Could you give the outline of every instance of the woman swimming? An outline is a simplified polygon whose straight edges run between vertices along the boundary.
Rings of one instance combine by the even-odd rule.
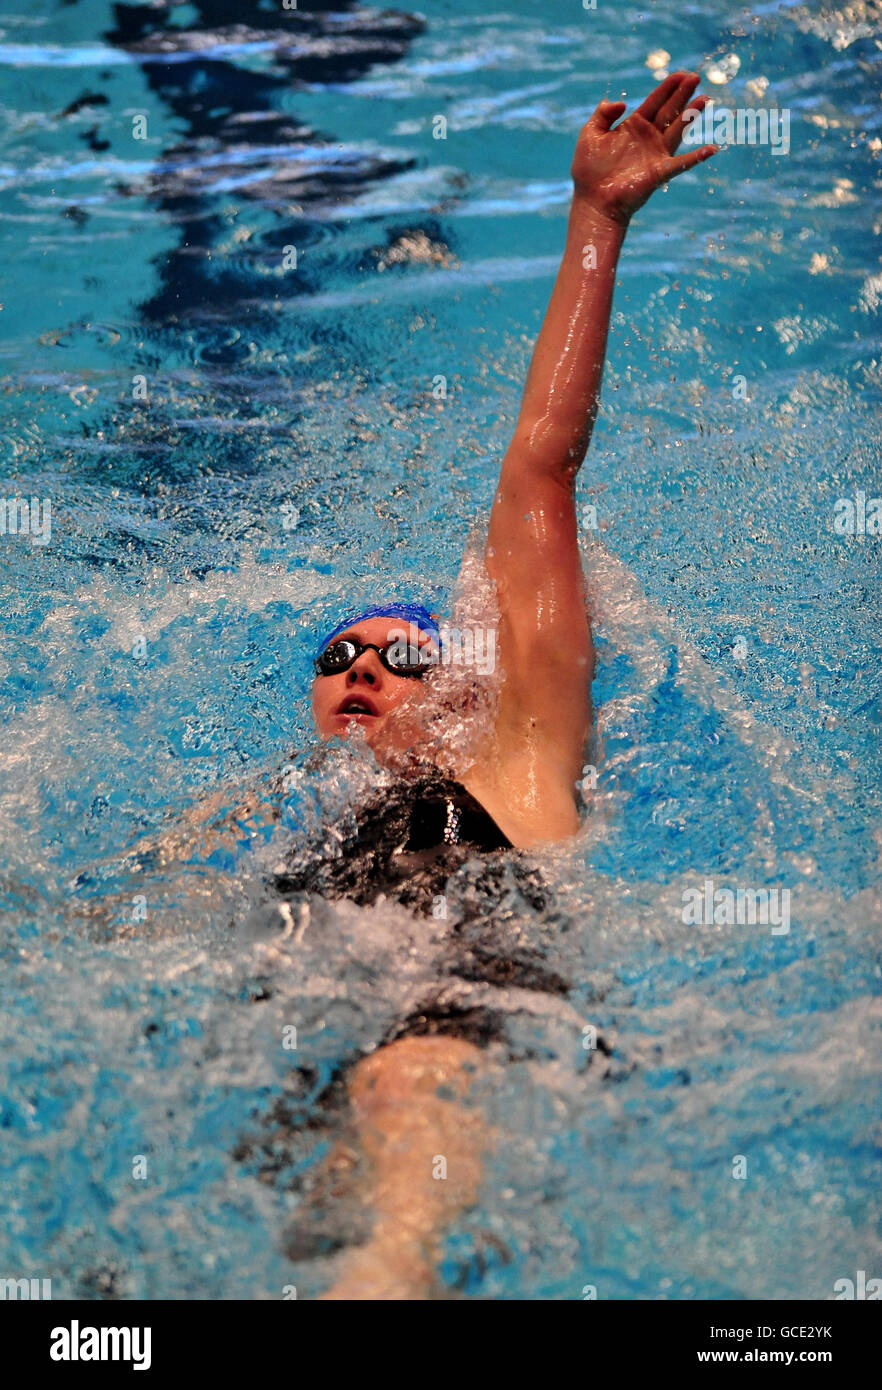
[[[717,152],[712,144],[676,156],[687,123],[708,98],[694,97],[698,75],[675,71],[623,122],[624,102],[602,101],[579,135],[572,165],[574,190],[563,258],[531,363],[514,436],[504,458],[491,514],[484,561],[498,600],[497,648],[502,677],[490,729],[472,759],[454,775],[426,750],[421,714],[429,672],[442,656],[443,635],[434,616],[418,606],[383,603],[344,621],[321,643],[312,693],[315,724],[322,738],[345,737],[359,727],[379,763],[402,772],[398,780],[359,815],[357,827],[323,880],[295,872],[278,878],[281,893],[306,887],[368,903],[384,892],[428,910],[452,864],[469,855],[529,849],[575,836],[580,824],[576,791],[591,721],[590,690],[594,662],[578,540],[574,485],[596,418],[618,257],[631,216],[658,187]],[[370,1176],[364,1196],[375,1217],[368,1242],[348,1256],[343,1272],[325,1298],[414,1298],[429,1294],[443,1226],[474,1197],[488,1134],[468,1102],[469,1087],[480,1065],[480,1031],[459,1026],[448,996],[351,1069],[347,1086],[359,1147],[369,1160]],[[558,982],[532,977],[532,987],[560,993]],[[516,984],[534,967],[521,961]],[[443,1155],[446,1177],[438,1181],[438,1157]],[[412,887],[428,874],[422,895]]]
[[[563,259],[532,359],[514,437],[504,457],[487,538],[485,565],[497,588],[500,618],[497,647],[504,677],[493,732],[483,755],[465,771],[461,784],[513,847],[526,848],[576,835],[580,825],[575,794],[591,719],[590,698],[593,658],[577,532],[574,481],[586,452],[597,410],[618,257],[630,217],[658,187],[716,152],[712,144],[675,157],[690,111],[701,110],[707,98],[689,101],[700,79],[693,73],[673,73],[619,126],[612,125],[624,112],[624,102],[602,102],[579,135],[572,166],[574,192]],[[315,722],[322,738],[345,733],[357,723],[380,760],[406,747],[411,725],[389,719],[396,707],[420,702],[420,656],[438,642],[438,627],[425,611],[378,607],[346,622],[329,637],[318,662],[312,697]],[[402,646],[402,619],[422,652],[387,657],[388,644]]]
[[[344,620],[325,638],[316,654],[311,703],[321,739],[348,738],[357,728],[389,779],[337,836],[335,853],[297,855],[275,875],[276,915],[299,940],[305,898],[347,897],[366,904],[388,895],[425,914],[436,908],[452,870],[477,856],[490,866],[512,854],[571,838],[580,830],[577,792],[591,720],[590,688],[594,660],[579,546],[574,486],[596,418],[618,257],[631,216],[658,187],[717,152],[712,144],[676,156],[687,123],[708,98],[693,98],[699,77],[675,71],[625,120],[623,102],[602,101],[579,135],[572,164],[574,189],[563,259],[531,362],[515,432],[503,460],[483,557],[498,604],[498,631],[493,634],[499,669],[480,739],[448,757],[443,740],[444,689],[429,674],[444,658],[447,635],[434,616],[418,605],[384,602]],[[328,1298],[416,1298],[430,1296],[444,1227],[475,1198],[488,1129],[468,1099],[486,1044],[501,1035],[492,1000],[503,984],[525,1001],[540,996],[559,1004],[567,988],[491,919],[471,921],[448,951],[438,984],[347,1074],[346,1085],[354,1141],[365,1175],[362,1198],[374,1221],[364,1245],[348,1251]],[[472,678],[458,681],[450,708],[481,707],[486,691]],[[466,982],[483,990],[484,1007],[475,1010],[456,991]]]

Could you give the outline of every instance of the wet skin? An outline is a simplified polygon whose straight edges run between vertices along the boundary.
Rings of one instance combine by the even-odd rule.
[[[404,751],[410,744],[410,738],[403,727],[399,730],[392,725],[388,717],[391,711],[406,702],[417,708],[424,696],[423,681],[418,678],[402,676],[389,671],[383,664],[377,652],[369,649],[360,654],[350,668],[343,673],[315,678],[312,689],[312,709],[317,730],[322,739],[348,736],[357,725],[361,727],[370,746],[378,753],[381,748]],[[380,646],[401,640],[404,632],[409,641],[412,633],[400,618],[372,618],[360,622],[340,633],[335,640],[351,639]],[[423,649],[434,645],[431,636],[420,632],[417,644]],[[364,706],[363,713],[352,707]]]
[[[502,686],[495,726],[484,755],[461,779],[518,849],[578,834],[579,820],[574,790],[591,721],[590,686],[594,660],[579,546],[574,487],[596,417],[618,257],[630,217],[656,188],[715,153],[714,145],[676,157],[689,111],[701,110],[697,73],[674,72],[625,120],[623,103],[602,101],[579,135],[572,167],[574,191],[563,260],[534,353],[514,437],[504,458],[489,527],[485,562],[497,589]],[[369,1246],[351,1255],[327,1299],[407,1299],[429,1297],[442,1228],[459,1209],[473,1202],[490,1133],[474,1121],[467,1078],[481,1067],[480,1053],[458,1038],[422,1037],[398,1040],[357,1065],[349,1086],[363,1150],[371,1162],[376,1225]],[[422,683],[386,672],[375,652],[367,651],[343,674],[315,681],[312,704],[319,733],[326,739],[360,724],[378,757],[391,712],[410,698],[418,712]],[[351,635],[380,644],[388,639],[389,619],[359,623]],[[432,1183],[429,1167],[439,1153],[451,1155],[451,1182]],[[361,714],[346,704],[364,699]],[[397,718],[390,722],[395,738],[401,737]],[[586,265],[586,245],[595,253]]]
[[[594,664],[573,485],[587,449],[597,411],[618,259],[630,218],[658,188],[717,152],[713,144],[677,155],[689,116],[702,108],[707,98],[695,97],[697,73],[673,72],[624,120],[625,103],[602,101],[579,135],[571,168],[574,188],[563,259],[532,358],[514,436],[504,457],[490,521],[486,551],[487,571],[496,585],[500,614],[497,647],[503,680],[494,729],[479,759],[459,777],[518,849],[568,839],[579,832],[577,788],[592,717],[590,691]],[[386,673],[375,653],[366,652],[346,674],[317,681],[312,695],[318,730],[325,739],[359,722],[378,757],[388,732],[397,748],[407,748],[406,724],[419,739],[418,720],[387,721],[392,707],[408,699],[419,706],[419,683]],[[355,636],[383,642],[385,619],[359,624]],[[362,714],[347,714],[343,700],[359,692],[371,701]]]

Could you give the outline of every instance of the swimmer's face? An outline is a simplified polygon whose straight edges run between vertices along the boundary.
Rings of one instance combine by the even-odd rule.
[[[347,670],[338,674],[316,676],[312,689],[312,707],[316,727],[322,739],[348,735],[356,725],[361,726],[371,747],[387,740],[391,731],[388,717],[393,709],[405,704],[415,707],[423,700],[424,688],[422,679],[395,674],[384,666],[377,652],[369,649],[361,653]],[[401,619],[379,617],[361,621],[339,634],[334,640],[351,639],[380,646],[401,640],[404,632],[410,640],[411,634]],[[408,747],[410,740],[406,733],[406,721],[402,719],[393,742]],[[419,632],[418,643],[420,647],[433,647],[431,635]]]

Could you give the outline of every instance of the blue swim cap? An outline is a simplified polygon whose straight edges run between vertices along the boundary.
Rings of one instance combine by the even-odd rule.
[[[423,605],[404,603],[390,603],[369,608],[354,616],[349,617],[324,637],[316,653],[317,657],[336,636],[361,622],[374,618],[382,617],[397,618],[414,625],[421,631],[432,636],[440,652],[441,642],[438,626],[428,610]]]

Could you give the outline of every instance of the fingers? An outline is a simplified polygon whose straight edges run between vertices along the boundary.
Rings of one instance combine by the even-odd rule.
[[[711,98],[709,96],[703,95],[690,102],[686,108],[668,127],[663,133],[663,138],[669,153],[673,154],[681,142],[684,131],[693,118],[689,113],[702,111]]]
[[[608,131],[615,120],[621,116],[626,108],[626,104],[622,101],[604,101],[600,102],[595,111],[590,118],[588,124],[595,132],[602,133]]]
[[[660,83],[649,95],[637,110],[637,114],[654,123],[655,118],[666,102],[676,90],[685,78],[693,75],[682,72],[676,72],[671,74]]]
[[[669,180],[690,169],[716,154],[721,146],[710,144],[677,156],[671,160],[667,174],[667,179]]]
[[[680,80],[677,86],[660,108],[655,116],[654,123],[658,129],[664,133],[681,114],[685,105],[694,92],[700,81],[698,74],[693,73],[679,74]]]

